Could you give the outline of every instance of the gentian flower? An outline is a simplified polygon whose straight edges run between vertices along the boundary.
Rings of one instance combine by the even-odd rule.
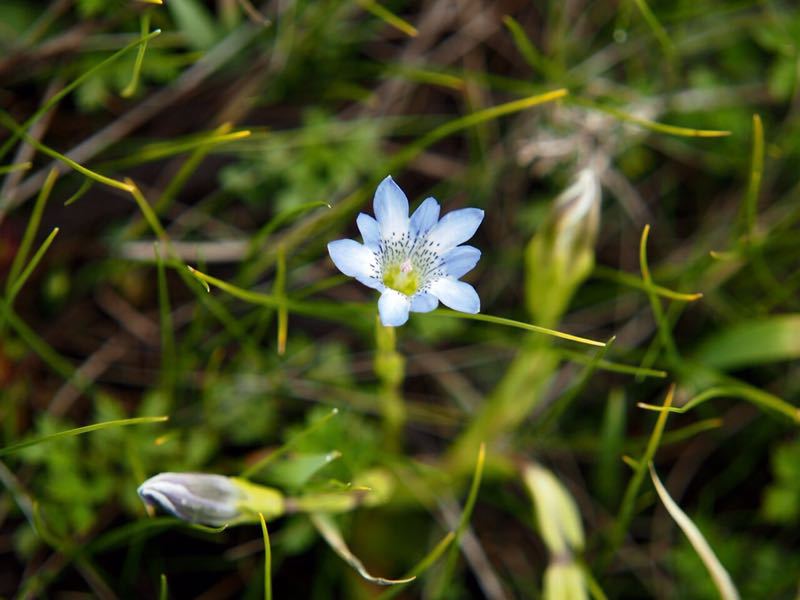
[[[357,217],[357,224],[364,244],[349,239],[337,240],[328,244],[329,255],[339,271],[382,293],[377,306],[383,326],[401,326],[407,321],[409,312],[431,312],[441,302],[454,310],[474,314],[480,311],[480,299],[472,286],[458,279],[474,267],[482,254],[477,248],[461,244],[472,237],[483,219],[484,210],[469,208],[452,211],[439,220],[440,206],[433,197],[426,198],[409,218],[409,204],[406,196],[389,175],[377,187],[373,205],[376,219],[362,213]]]

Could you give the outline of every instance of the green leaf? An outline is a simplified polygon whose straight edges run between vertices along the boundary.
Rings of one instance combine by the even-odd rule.
[[[190,44],[196,49],[201,50],[209,48],[214,44],[218,37],[212,16],[203,5],[195,0],[169,0],[166,4],[172,15],[178,27],[185,36]]]
[[[789,314],[744,322],[724,329],[701,342],[693,358],[703,365],[722,370],[730,370],[742,367],[796,359],[800,356],[800,314]]]

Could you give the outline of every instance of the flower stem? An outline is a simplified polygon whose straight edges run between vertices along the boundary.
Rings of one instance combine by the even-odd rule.
[[[406,411],[401,392],[401,388],[405,372],[405,361],[402,355],[396,350],[396,328],[381,325],[380,319],[376,316],[376,353],[374,365],[375,372],[380,382],[379,394],[384,427],[385,441],[387,450],[398,450],[402,443],[402,433],[406,418]]]

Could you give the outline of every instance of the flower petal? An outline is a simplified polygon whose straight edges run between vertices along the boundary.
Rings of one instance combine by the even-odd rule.
[[[410,307],[409,297],[393,289],[386,289],[382,294],[378,302],[378,306],[381,323],[385,326],[399,326],[405,324],[408,318]]]
[[[375,277],[369,276],[364,276],[358,275],[354,278],[364,285],[373,289],[383,292],[385,288],[384,283],[379,279]]]
[[[424,235],[435,226],[439,219],[440,209],[439,203],[433,198],[429,197],[424,200],[414,212],[411,216],[410,221],[410,230],[412,235],[419,236]]]
[[[380,228],[381,237],[385,239],[390,238],[394,234],[398,236],[408,232],[409,218],[408,214],[409,208],[407,197],[391,177],[387,176],[379,185],[375,193],[373,206],[376,218]]]
[[[432,294],[425,292],[420,292],[411,297],[411,301],[410,310],[413,312],[425,313],[430,312],[436,309],[440,301]]]
[[[429,232],[428,239],[440,245],[440,251],[445,251],[462,243],[471,238],[474,234],[484,217],[484,210],[473,208],[466,208],[450,212],[445,215],[434,228]]]
[[[475,314],[480,311],[480,300],[478,294],[472,286],[464,282],[458,281],[449,277],[445,277],[434,281],[430,284],[429,292],[434,295],[444,304],[452,309],[466,313]]]
[[[442,257],[444,269],[447,275],[457,279],[459,278],[474,268],[481,256],[481,251],[475,247],[464,245],[466,246],[459,246],[448,251]]]
[[[374,272],[373,265],[376,259],[374,253],[367,247],[353,240],[347,239],[332,241],[328,245],[328,251],[331,258],[337,268],[346,275],[353,277],[374,277]]]
[[[364,213],[360,213],[357,218],[357,225],[363,239],[364,245],[373,250],[374,251],[378,249],[380,240],[380,231],[378,223],[374,218]]]

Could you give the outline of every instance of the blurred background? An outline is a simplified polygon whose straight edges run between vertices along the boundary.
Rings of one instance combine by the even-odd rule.
[[[320,535],[319,523],[301,510],[269,522],[274,595],[278,598],[375,598],[389,590],[404,598],[715,598],[720,594],[703,561],[665,508],[646,466],[651,461],[670,495],[702,533],[744,598],[796,598],[800,588],[800,439],[797,434],[800,342],[799,63],[800,14],[793,2],[703,0],[534,2],[526,0],[164,0],[4,0],[0,6],[0,277],[4,283],[0,321],[0,447],[0,508],[0,597],[133,598],[173,598],[256,598],[264,595],[264,544],[258,524],[208,532],[146,511],[135,490],[148,477],[167,470],[237,475],[256,465],[252,480],[294,498],[352,497],[353,483],[375,474],[387,486],[380,498],[334,511],[337,530],[370,573],[391,578],[418,572],[411,585],[383,588],[361,577]],[[326,254],[327,241],[359,237],[354,217],[371,210],[372,193],[391,174],[413,204],[434,195],[445,212],[474,205],[486,213],[473,241],[483,258],[465,279],[478,289],[484,314],[513,320],[506,324],[455,318],[441,311],[416,316],[396,331],[375,326],[375,293],[338,273]],[[94,423],[165,415],[170,420],[106,428],[13,450],[15,444]],[[612,344],[604,349],[525,330],[525,323],[541,326]],[[666,399],[689,410],[668,415],[638,405],[662,405]],[[223,282],[207,290],[186,264]]]

